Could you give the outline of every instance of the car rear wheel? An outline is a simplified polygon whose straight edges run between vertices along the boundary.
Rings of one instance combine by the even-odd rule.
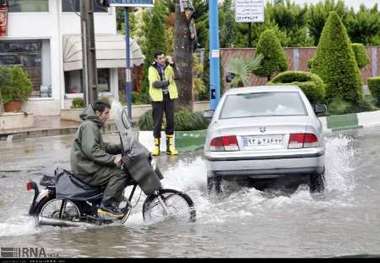
[[[222,188],[221,186],[222,182],[222,178],[220,177],[208,177],[207,180],[207,186],[208,194],[210,194],[214,192],[218,194],[222,192]]]
[[[315,173],[310,175],[310,185],[309,183],[310,191],[313,193],[317,192],[318,193],[323,192],[325,188],[325,184],[324,171],[321,173]]]

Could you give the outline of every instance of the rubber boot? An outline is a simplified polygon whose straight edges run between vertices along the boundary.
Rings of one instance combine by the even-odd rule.
[[[179,152],[175,149],[174,140],[174,135],[166,135],[166,139],[167,153],[169,155],[177,155],[178,153]]]
[[[154,146],[152,151],[152,155],[155,156],[159,156],[160,154],[160,138],[154,138]]]

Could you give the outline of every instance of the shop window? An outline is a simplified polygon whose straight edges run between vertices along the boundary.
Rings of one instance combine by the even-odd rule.
[[[51,96],[50,64],[50,44],[49,40],[0,40],[0,65],[21,65],[27,72],[32,82],[33,89],[31,97]],[[40,94],[42,90],[45,94]]]
[[[82,74],[82,70],[76,70],[74,71],[66,71],[65,74],[65,90],[66,94],[74,94],[83,93],[82,83],[83,79]],[[108,69],[99,69],[97,70],[98,78],[98,91],[101,92],[109,92],[111,91],[110,86],[110,70]]]
[[[49,0],[10,0],[8,1],[9,5],[9,12],[49,12]]]
[[[62,11],[65,12],[80,12],[80,0],[62,0]],[[96,0],[93,0],[95,8],[95,12],[107,12],[108,10],[107,8],[102,6],[98,4]]]

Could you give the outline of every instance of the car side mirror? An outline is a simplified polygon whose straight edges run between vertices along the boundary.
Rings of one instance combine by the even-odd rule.
[[[205,110],[202,115],[203,115],[203,117],[209,121],[211,121],[212,118],[214,113],[214,110]]]
[[[327,106],[324,104],[315,104],[314,107],[314,111],[317,115],[321,115],[326,113],[327,111]]]

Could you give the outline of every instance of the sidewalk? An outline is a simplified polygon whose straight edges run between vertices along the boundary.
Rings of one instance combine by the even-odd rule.
[[[79,122],[62,120],[61,121],[60,116],[34,116],[34,124],[32,128],[24,128],[8,130],[4,130],[0,131],[0,141],[5,140],[16,140],[18,139],[29,138],[47,136],[61,135],[74,133],[79,125]]]
[[[80,122],[61,120],[59,116],[36,116],[34,120],[34,127],[32,128],[9,130],[0,131],[0,141],[9,141],[21,139],[48,136],[72,134],[76,132]],[[353,129],[380,126],[380,110],[378,111],[367,112],[339,115],[333,115],[325,117],[320,117],[323,127],[324,133],[328,133],[339,130]],[[206,134],[206,130],[201,130],[197,131],[176,131],[176,145],[179,151],[192,151],[203,147]],[[139,131],[139,141],[143,143],[149,150],[153,144],[152,131]],[[116,131],[116,125],[112,122],[108,122],[103,130],[106,132],[111,132]]]

